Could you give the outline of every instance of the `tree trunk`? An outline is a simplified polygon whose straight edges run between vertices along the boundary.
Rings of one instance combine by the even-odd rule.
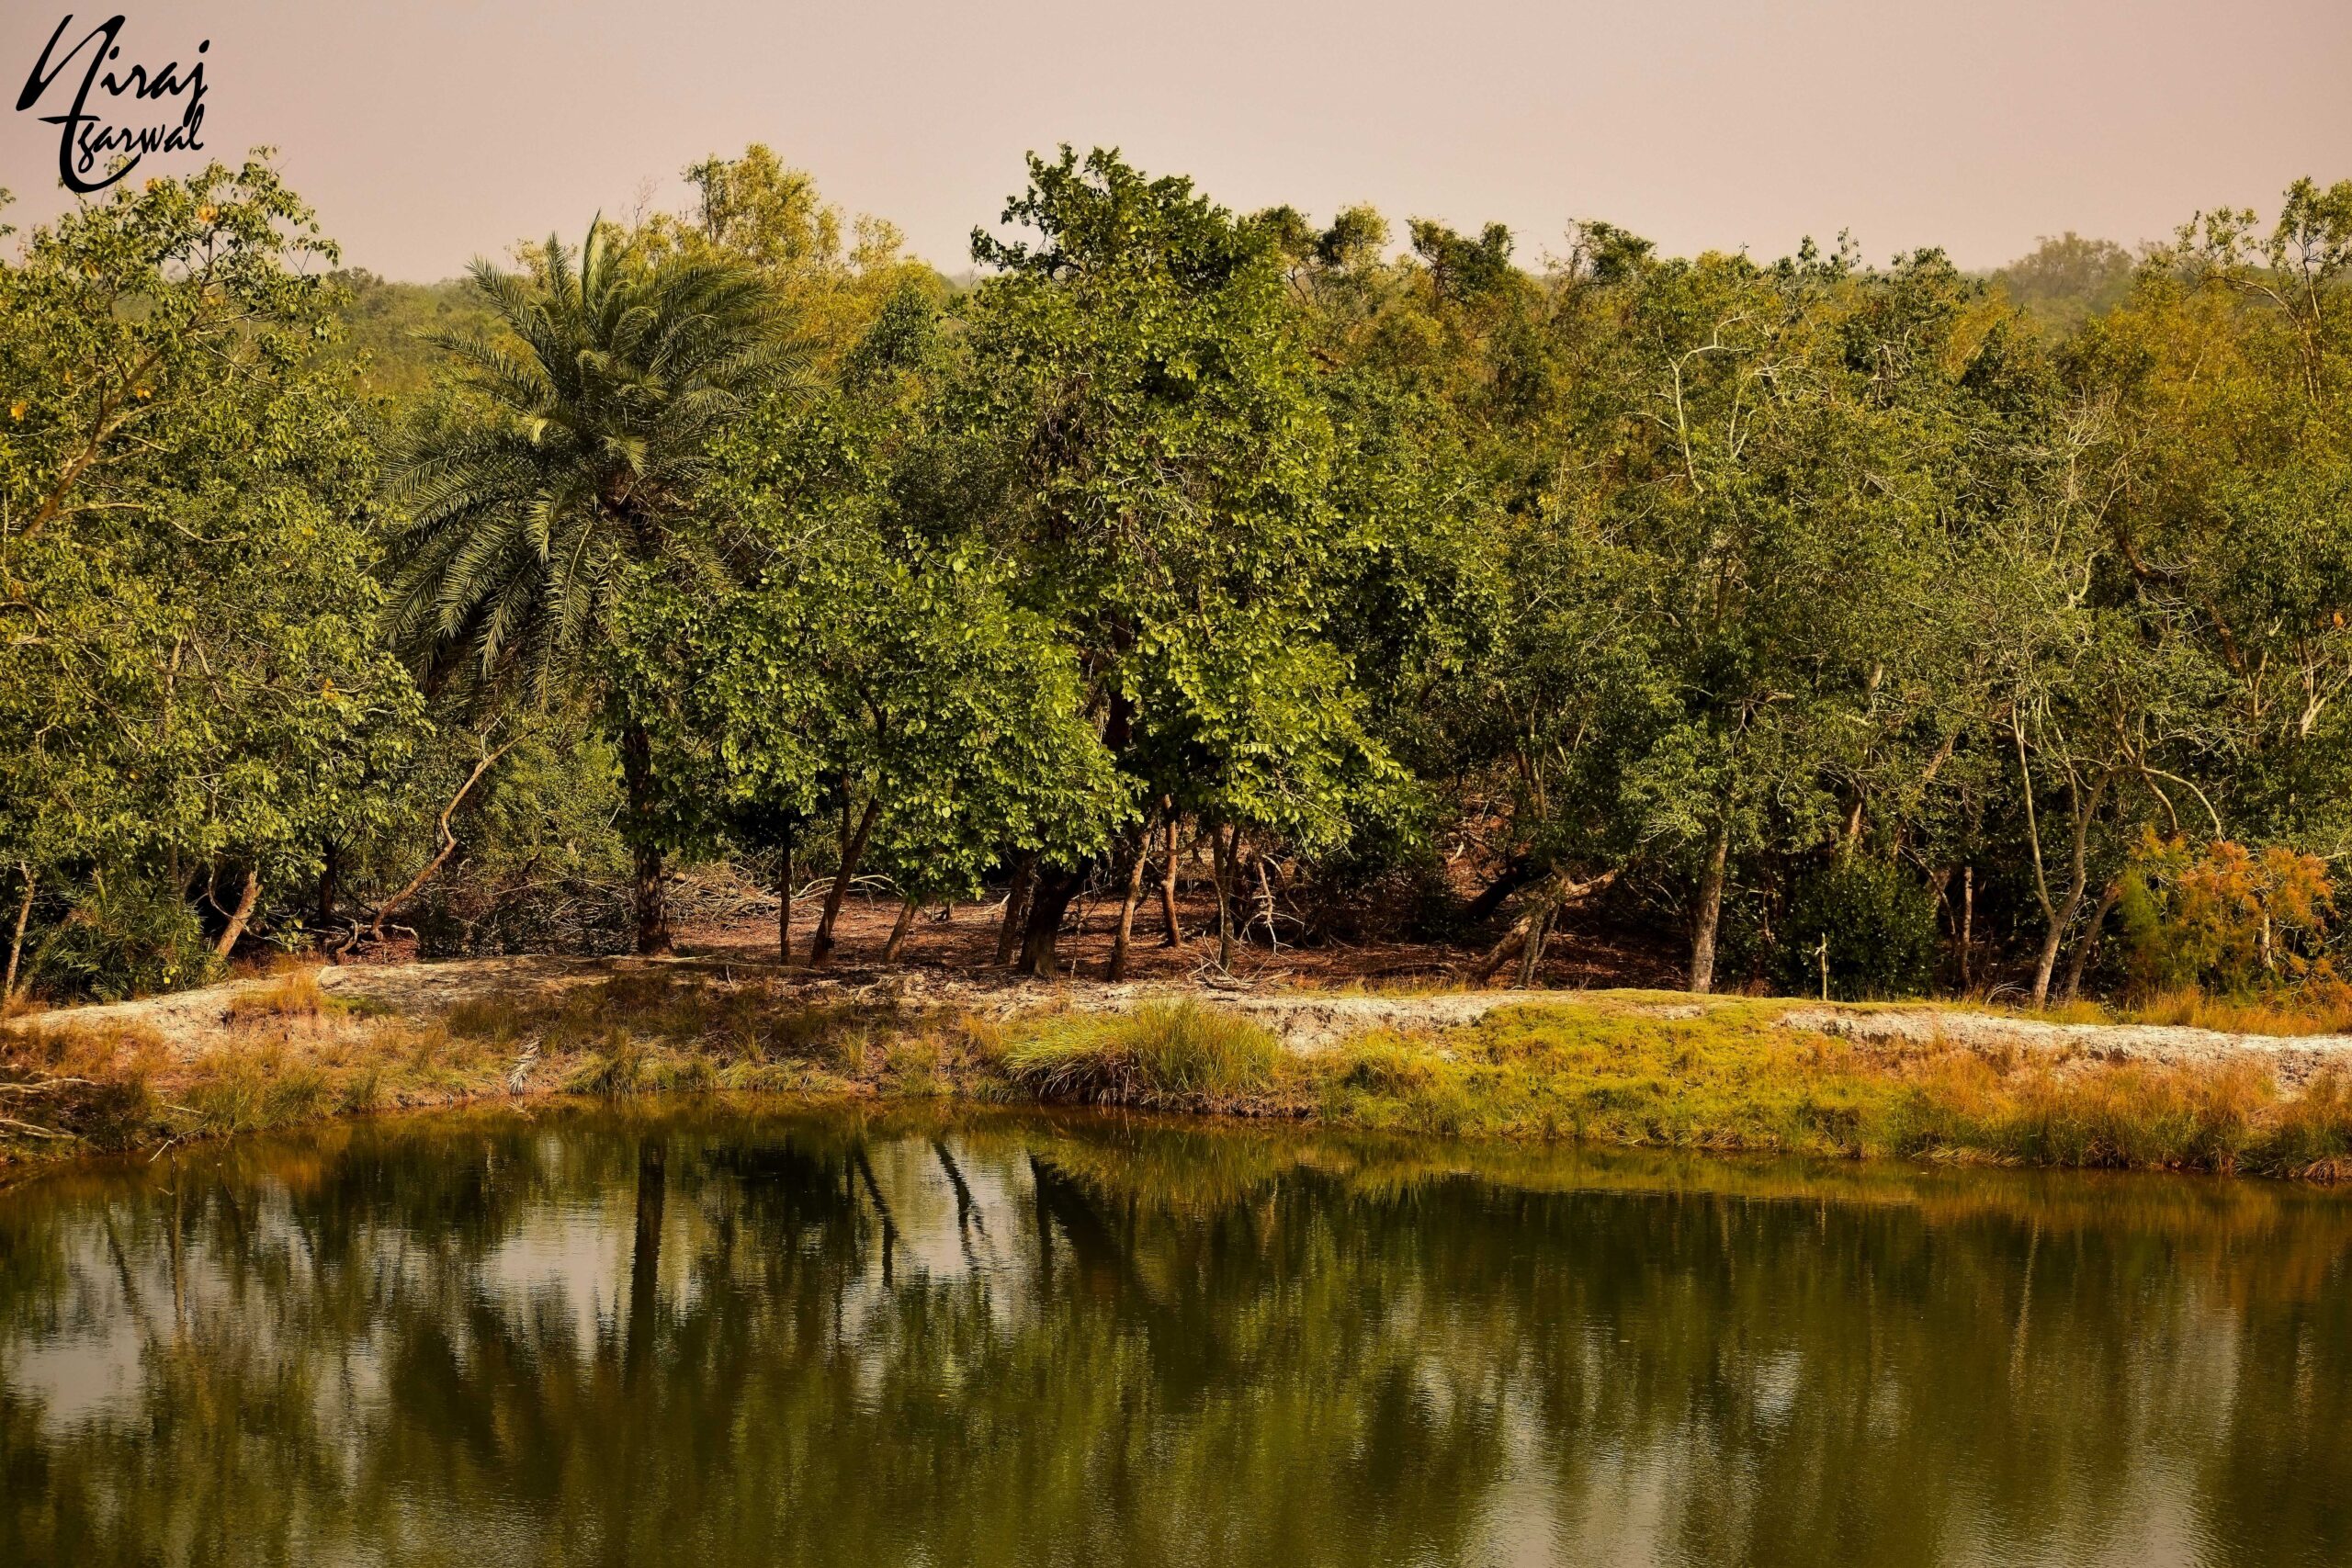
[[[2087,889],[2087,839],[2089,828],[2102,804],[2109,779],[2103,776],[2084,801],[2077,795],[2070,857],[2068,891],[2063,904],[2052,909],[2044,889],[2040,896],[2048,917],[2046,931],[2037,964],[2032,1002],[2037,1009],[2046,1007],[2056,961],[2065,932],[2082,904]],[[2033,833],[2039,890],[2041,884],[2038,829],[2032,826],[2033,818],[2029,814],[2029,831]]]
[[[2070,1002],[2077,999],[2083,976],[2091,953],[2096,950],[2105,919],[2120,899],[2122,886],[2120,878],[2107,883],[2087,927],[2069,961],[2062,994],[2064,999]]]
[[[1548,907],[1536,911],[1522,942],[1518,985],[1521,990],[1533,989],[1545,942],[1555,911]]]
[[[1012,964],[1018,949],[1027,919],[1037,871],[1035,852],[1024,852],[1017,857],[1009,886],[998,938],[995,961],[1000,966]]]
[[[322,845],[314,923],[322,931],[334,924],[338,890],[338,877],[341,857],[340,846],[332,840]]]
[[[1056,972],[1057,935],[1069,907],[1085,885],[1091,865],[1084,864],[1074,870],[1055,872],[1037,877],[1031,899],[1019,965],[1020,972],[1037,978],[1051,978]]]
[[[640,955],[662,955],[673,950],[663,883],[663,857],[655,831],[655,809],[650,736],[642,725],[632,720],[624,728],[620,746],[632,857],[632,892],[636,923],[635,952]]]
[[[19,861],[17,868],[24,883],[23,892],[16,916],[5,981],[0,983],[0,1003],[13,1001],[17,996],[20,958],[30,911],[35,897],[37,879],[28,863]]]
[[[1180,823],[1171,802],[1163,802],[1169,812],[1165,833],[1165,860],[1159,888],[1159,897],[1164,925],[1162,945],[1172,948],[1182,945],[1182,938],[1177,903],[1180,844]]]
[[[794,873],[794,855],[797,824],[788,822],[783,830],[780,846],[777,887],[779,901],[777,935],[780,965],[788,967],[791,963],[791,917],[795,892]]]
[[[918,899],[911,895],[904,898],[882,954],[882,963],[896,964],[910,931],[918,906]]]
[[[493,750],[486,750],[438,816],[435,829],[443,843],[434,857],[413,878],[379,906],[373,916],[369,936],[371,941],[381,941],[384,924],[390,915],[414,897],[431,879],[454,852],[458,844],[450,825],[452,818],[472,788],[515,742],[512,741]],[[657,897],[659,890],[659,865],[655,869]]]
[[[1254,858],[1259,897],[1259,919],[1263,919],[1268,946],[1278,954],[1281,950],[1276,922],[1277,904],[1271,884],[1268,869],[1268,858],[1262,852]]]
[[[245,930],[258,899],[259,885],[257,869],[248,869],[237,907],[230,913],[228,922],[215,946],[216,958],[226,961]]]
[[[1962,919],[1960,934],[1962,989],[1965,992],[1972,987],[1973,978],[1973,868],[1971,864],[1962,868]]]
[[[1113,948],[1106,973],[1106,979],[1112,982],[1121,982],[1125,976],[1134,917],[1141,897],[1148,857],[1148,829],[1139,828],[1130,851],[1130,863]]]
[[[1526,907],[1512,927],[1471,971],[1469,984],[1483,985],[1516,954],[1523,954],[1540,919],[1545,935],[1561,908],[1611,885],[1619,874],[1613,869],[1584,883],[1570,881],[1564,873],[1555,872],[1547,885],[1529,899]],[[1541,939],[1536,944],[1540,963]]]
[[[1235,934],[1232,909],[1232,883],[1241,832],[1239,824],[1232,824],[1228,834],[1225,825],[1212,824],[1213,876],[1216,901],[1216,931],[1218,946],[1218,968],[1230,973]]]
[[[1464,923],[1473,927],[1491,918],[1512,895],[1526,886],[1536,874],[1534,864],[1523,855],[1509,862],[1496,878],[1465,907],[1463,917]]]
[[[1699,906],[1693,937],[1688,989],[1702,994],[1711,991],[1713,984],[1718,929],[1726,874],[1731,825],[1727,817],[1718,827],[1712,844],[1707,867],[1702,880]]]
[[[810,965],[822,968],[830,964],[835,948],[834,931],[837,918],[878,814],[878,798],[869,800],[851,829],[848,803],[844,801],[841,863],[831,886],[829,889],[812,941]]]

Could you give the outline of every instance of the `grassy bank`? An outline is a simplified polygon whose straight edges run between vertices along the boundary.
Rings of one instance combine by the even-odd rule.
[[[615,976],[537,1002],[467,1001],[430,1018],[398,1016],[328,995],[301,973],[239,996],[229,1009],[230,1044],[179,1061],[152,1031],[27,1020],[0,1044],[0,1134],[9,1158],[33,1158],[263,1130],[345,1113],[511,1096],[739,1090],[849,1097],[960,1097],[1003,1103],[1075,1103],[1317,1122],[1342,1128],[1686,1149],[2240,1173],[2331,1181],[2352,1178],[2352,1086],[2325,1075],[2290,1095],[2258,1062],[2196,1068],[1829,1037],[1781,1025],[1782,1004],[1724,1000],[1700,1009],[1636,997],[1585,996],[1505,1009],[1462,1028],[1360,1032],[1310,1055],[1287,1051],[1260,1024],[1198,1000],[1153,1001],[1120,1014],[1048,1008],[994,1019],[958,1007],[910,1005],[886,993],[813,1003],[770,982],[653,973]]]

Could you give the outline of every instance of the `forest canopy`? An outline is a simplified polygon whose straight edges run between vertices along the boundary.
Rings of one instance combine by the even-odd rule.
[[[906,908],[1007,889],[1000,960],[1042,976],[1087,890],[1123,904],[1115,975],[1148,870],[1198,849],[1216,893],[1220,964],[1248,942],[1324,942],[1366,924],[1535,961],[1573,908],[1670,953],[1688,985],[1878,995],[2177,987],[2268,992],[2338,986],[2333,884],[2352,845],[2352,183],[2293,182],[2272,215],[2215,208],[2136,252],[2068,233],[1988,277],[1927,249],[1872,264],[1855,246],[1676,257],[1604,220],[1578,222],[1536,263],[1504,226],[1229,208],[1108,151],[1034,156],[956,286],[757,146],[691,167],[689,208],[531,241],[453,284],[395,285],[350,269],[266,159],[119,187],[11,241],[0,265],[0,886],[8,997],[114,996],[200,982],[243,949],[664,950],[679,865],[724,860],[775,888],[827,878],[812,935],[778,931],[786,957],[825,964],[851,887],[886,886]]]

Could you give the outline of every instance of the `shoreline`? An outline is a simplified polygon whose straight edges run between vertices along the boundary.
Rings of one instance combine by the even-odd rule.
[[[1089,1104],[1416,1134],[1692,1151],[2055,1168],[2167,1169],[2337,1182],[2352,1179],[2352,1036],[2235,1035],[2175,1026],[2068,1023],[1931,1004],[1835,1004],[1655,991],[1265,991],[1207,985],[1046,983],[922,971],[805,971],[711,960],[513,958],[298,971],[136,1001],[27,1014],[0,1026],[0,1168],[284,1128],[365,1111],[449,1108],[489,1100],[734,1089],[850,1100],[958,1099],[994,1104]]]

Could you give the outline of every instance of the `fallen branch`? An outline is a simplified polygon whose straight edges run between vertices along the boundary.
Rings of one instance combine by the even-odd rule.
[[[1516,923],[1474,967],[1469,977],[1471,985],[1483,985],[1513,957],[1526,953],[1540,959],[1542,942],[1558,913],[1567,906],[1611,886],[1619,874],[1614,868],[1587,881],[1577,882],[1563,872],[1555,872],[1530,899]],[[1522,982],[1532,983],[1533,962],[1522,964]]]

